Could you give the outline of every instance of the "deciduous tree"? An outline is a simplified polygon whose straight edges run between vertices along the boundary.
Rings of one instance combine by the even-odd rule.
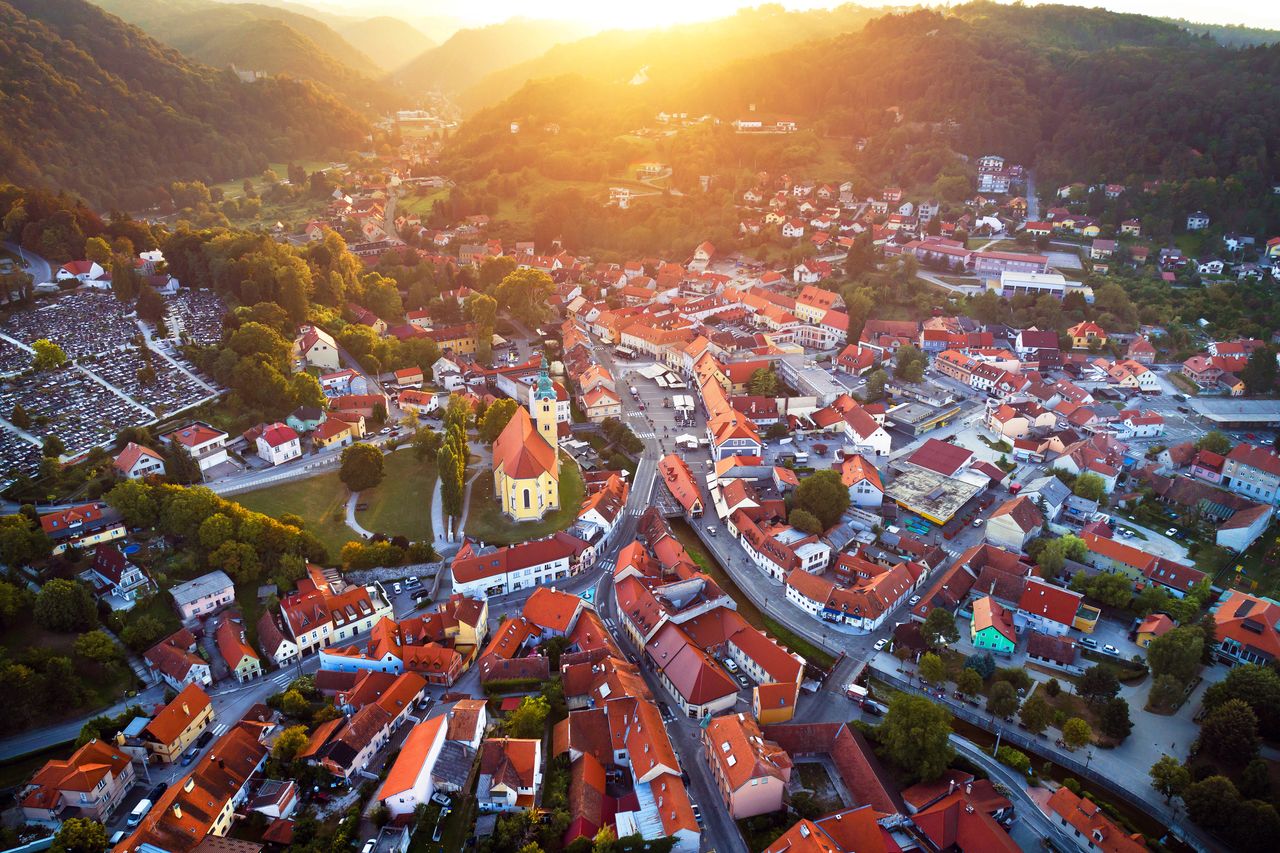
[[[1172,756],[1165,754],[1148,770],[1154,788],[1169,802],[1172,798],[1181,794],[1191,782],[1191,775],[1187,768]]]
[[[78,582],[60,578],[56,578],[46,582],[36,597],[33,613],[37,623],[50,630],[67,633],[85,631],[97,623],[96,609],[86,587]]]
[[[1197,626],[1180,626],[1159,637],[1153,639],[1147,649],[1147,661],[1153,675],[1157,677],[1166,674],[1171,675],[1184,684],[1188,683],[1199,671],[1203,648],[1203,635]]]
[[[800,482],[795,494],[796,506],[803,508],[815,516],[822,524],[824,530],[829,529],[837,523],[849,507],[850,499],[847,488],[843,484],[839,472],[832,470],[821,470],[810,475]]]
[[[1091,742],[1092,738],[1092,731],[1087,722],[1077,717],[1069,719],[1063,724],[1062,731],[1063,739],[1068,748],[1073,750],[1081,747]]]
[[[1250,706],[1240,699],[1229,699],[1210,711],[1201,724],[1199,739],[1200,746],[1224,762],[1242,764],[1253,758],[1257,753],[1260,743],[1257,718]]]
[[[31,345],[34,354],[32,364],[33,369],[39,372],[46,371],[62,367],[67,361],[67,357],[63,349],[57,344],[47,339],[42,338],[34,341]]]
[[[1024,702],[1019,712],[1019,718],[1022,724],[1033,734],[1039,734],[1045,730],[1053,718],[1053,709],[1043,697],[1037,692]]]
[[[913,778],[922,781],[930,781],[940,776],[950,763],[954,754],[949,742],[951,731],[951,715],[945,708],[917,695],[900,694],[890,701],[888,713],[876,732],[890,759]]]
[[[938,685],[942,684],[945,679],[945,667],[940,657],[936,653],[929,652],[922,655],[918,663],[920,677],[933,684]]]
[[[923,639],[933,648],[938,648],[952,644],[959,640],[959,632],[956,626],[954,614],[942,607],[934,607],[929,612],[920,630]],[[990,673],[986,673],[983,677],[989,677]]]
[[[369,444],[361,442],[352,445],[344,449],[341,456],[340,480],[354,493],[375,487],[382,481],[384,474],[384,458],[381,450]]]
[[[992,685],[987,698],[986,707],[987,711],[995,717],[1006,718],[1011,716],[1018,710],[1019,702],[1016,692],[1012,685],[1004,681],[997,681]]]

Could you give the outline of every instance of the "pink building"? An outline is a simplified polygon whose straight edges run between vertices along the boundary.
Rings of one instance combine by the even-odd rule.
[[[743,714],[732,714],[712,718],[704,731],[703,744],[714,778],[731,816],[735,820],[781,810],[783,806],[783,795],[791,774],[792,762],[789,755],[773,741],[765,740],[755,719]]]

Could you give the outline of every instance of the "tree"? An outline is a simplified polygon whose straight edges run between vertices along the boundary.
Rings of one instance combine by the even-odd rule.
[[[1224,762],[1235,764],[1245,763],[1256,755],[1260,744],[1257,718],[1252,709],[1241,699],[1229,699],[1207,714],[1202,722],[1198,741],[1199,745]]]
[[[372,488],[380,483],[384,475],[384,457],[379,449],[367,443],[356,443],[344,449],[341,455],[340,478],[350,491],[357,492]]]
[[[101,665],[105,665],[113,663],[120,659],[121,652],[115,641],[105,632],[100,629],[96,629],[79,635],[74,644],[74,651],[78,655]]]
[[[1213,831],[1226,829],[1232,826],[1241,801],[1239,792],[1229,778],[1219,775],[1215,775],[1185,786],[1181,796],[1186,806],[1188,815],[1196,824]]]
[[[296,725],[285,729],[280,735],[272,749],[272,757],[283,763],[290,763],[307,745],[309,738],[307,727],[303,725]]]
[[[997,681],[992,686],[989,692],[986,704],[987,711],[995,717],[1007,718],[1013,715],[1019,708],[1019,700],[1013,686],[1006,681]]]
[[[530,326],[538,325],[546,315],[555,289],[555,283],[548,274],[539,270],[527,269],[515,269],[504,277],[494,293],[499,309],[504,309],[512,319]]]
[[[140,652],[151,647],[166,633],[164,624],[154,616],[147,613],[137,617],[121,631],[120,638],[128,647],[136,652]]]
[[[899,348],[895,356],[894,376],[902,381],[910,383],[919,383],[923,378],[924,369],[927,365],[927,358],[915,345],[907,344]]]
[[[166,477],[169,481],[180,484],[198,483],[202,480],[203,474],[197,462],[186,447],[177,442],[173,442],[164,460]]]
[[[1041,550],[1037,558],[1043,578],[1054,578],[1062,571],[1068,559],[1078,563],[1086,558],[1087,551],[1086,546],[1082,538],[1068,534],[1057,538],[1048,540]]]
[[[747,392],[752,395],[768,397],[775,397],[778,393],[778,377],[771,368],[760,368],[753,372],[747,383]]]
[[[121,514],[123,520],[129,527],[150,527],[155,524],[157,517],[157,508],[151,487],[144,483],[131,480],[119,483],[108,492],[105,497],[107,504]]]
[[[1255,799],[1245,799],[1237,808],[1230,834],[1234,847],[1244,853],[1268,853],[1275,849],[1277,837],[1280,837],[1280,812],[1270,803]]]
[[[798,507],[791,511],[788,520],[791,526],[804,533],[815,535],[821,535],[824,531],[821,521],[806,509]]]
[[[108,838],[105,826],[97,821],[88,818],[72,817],[65,820],[59,828],[52,845],[49,849],[55,853],[100,853],[108,847]]]
[[[840,473],[834,470],[822,470],[812,474],[801,481],[795,492],[795,504],[809,512],[821,522],[824,530],[834,527],[851,504],[847,488],[843,484]]]
[[[918,666],[921,678],[934,685],[941,685],[945,679],[945,667],[940,657],[936,653],[928,652],[921,656]]]
[[[86,587],[82,583],[60,578],[55,578],[45,583],[37,595],[33,612],[36,622],[44,628],[63,633],[82,632],[92,627],[97,623],[96,609]]]
[[[0,563],[11,568],[26,565],[33,561],[49,557],[53,545],[37,522],[23,513],[5,516],[0,516]]]
[[[1223,680],[1210,686],[1204,694],[1203,705],[1209,712],[1234,699],[1242,701],[1249,705],[1257,717],[1260,733],[1266,738],[1274,738],[1280,735],[1280,676],[1270,666],[1251,664],[1233,667]]]
[[[1197,450],[1205,450],[1222,455],[1226,455],[1230,452],[1232,445],[1230,438],[1222,432],[1215,430],[1211,430],[1199,438],[1194,445]]]
[[[1099,721],[1100,732],[1105,736],[1117,742],[1122,742],[1129,736],[1133,727],[1130,717],[1129,703],[1119,696],[1112,698],[1103,706]]]
[[[941,775],[949,765],[954,755],[949,739],[951,732],[951,715],[945,708],[917,695],[899,694],[890,701],[888,713],[877,730],[878,738],[890,760],[916,780],[929,782]]]
[[[1184,691],[1184,686],[1178,679],[1171,675],[1165,674],[1154,678],[1148,698],[1150,705],[1156,708],[1170,709],[1176,706],[1182,698]]]
[[[506,722],[506,731],[509,736],[519,738],[540,738],[544,735],[546,720],[550,711],[549,701],[542,695],[537,696],[525,696],[516,710],[511,713]]]
[[[1122,607],[1130,601],[1133,595],[1133,580],[1126,575],[1116,572],[1102,572],[1090,578],[1083,572],[1079,572],[1072,580],[1072,587],[1085,593],[1100,603],[1113,607]]]
[[[1077,477],[1073,490],[1074,494],[1085,499],[1100,502],[1105,499],[1105,481],[1097,474],[1086,472]]]
[[[57,344],[47,339],[42,338],[32,342],[31,347],[34,352],[32,366],[38,373],[59,368],[66,364],[68,359],[63,349]]]
[[[1037,692],[1024,702],[1019,712],[1019,718],[1022,724],[1031,732],[1038,735],[1046,729],[1053,717],[1053,709],[1043,697]]]
[[[1055,678],[1051,678],[1045,685],[1045,691],[1050,698],[1055,698],[1060,695],[1062,687],[1059,681]]]
[[[880,368],[876,368],[867,376],[866,393],[866,398],[870,403],[880,399],[884,396],[886,384],[888,380],[887,372]]]
[[[964,667],[973,670],[984,680],[991,677],[994,673],[996,669],[994,658],[989,652],[980,655],[976,653],[969,656],[965,659]]]
[[[955,643],[959,640],[959,632],[956,626],[954,614],[942,607],[934,607],[929,612],[920,630],[923,639],[933,648],[937,648]]]
[[[288,381],[289,391],[289,401],[293,407],[310,407],[324,409],[327,405],[327,399],[316,377],[306,372],[299,372],[291,375]]]
[[[848,315],[847,342],[853,344],[858,343],[865,324],[875,306],[873,299],[867,294],[859,292],[850,295],[846,293],[846,314]]]
[[[1153,787],[1157,792],[1164,796],[1167,802],[1171,801],[1174,796],[1179,796],[1191,782],[1190,771],[1172,756],[1165,754],[1150,768],[1149,773]]]
[[[1171,675],[1184,684],[1189,683],[1199,670],[1203,647],[1203,635],[1196,626],[1180,626],[1159,637],[1152,640],[1147,649],[1147,661],[1153,676]]]
[[[956,683],[957,690],[964,695],[969,696],[973,696],[980,692],[983,686],[983,681],[981,676],[974,670],[965,666],[957,676]]]
[[[4,580],[0,580],[0,629],[7,627],[12,624],[18,613],[26,609],[28,602],[29,593],[24,589],[14,584]]]
[[[1275,385],[1277,371],[1276,354],[1273,348],[1265,345],[1256,349],[1250,354],[1247,364],[1240,374],[1240,379],[1244,382],[1247,394],[1254,395],[1269,394]]]
[[[293,686],[280,695],[279,702],[281,711],[287,715],[296,718],[305,717],[310,711],[310,704],[302,693]]]
[[[99,265],[106,269],[112,258],[112,252],[110,244],[104,239],[100,237],[91,237],[85,241],[84,255],[86,259]]]
[[[499,436],[515,414],[519,404],[514,400],[507,398],[496,401],[489,406],[480,420],[479,427],[480,439],[491,445]]]
[[[16,402],[11,413],[11,422],[20,429],[25,430],[29,430],[32,425],[30,417],[23,406]]]
[[[1118,694],[1120,687],[1118,679],[1113,668],[1106,664],[1095,664],[1085,671],[1081,678],[1079,685],[1079,694],[1092,704],[1099,704],[1108,700]]]
[[[424,426],[417,429],[413,437],[412,445],[415,457],[420,460],[435,457],[439,450],[443,441],[443,435],[429,427]]]
[[[1067,720],[1062,727],[1063,740],[1069,749],[1074,750],[1092,742],[1092,731],[1087,722],[1080,718],[1076,717]]]
[[[1271,792],[1269,762],[1262,758],[1254,758],[1245,767],[1241,774],[1240,781],[1240,789],[1243,796],[1250,799],[1268,799]]]

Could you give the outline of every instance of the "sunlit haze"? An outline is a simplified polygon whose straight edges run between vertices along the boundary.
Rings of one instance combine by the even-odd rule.
[[[637,28],[718,18],[738,9],[762,4],[745,0],[649,0],[643,3],[603,2],[596,0],[548,0],[535,4],[512,0],[484,0],[468,3],[457,3],[440,0],[319,0],[310,4],[335,11],[356,11],[453,18],[462,26],[484,25],[517,16],[567,20],[598,28]],[[1270,3],[1259,0],[1220,0],[1211,4],[1198,0],[1109,0],[1103,3],[1065,0],[1067,4],[1089,7],[1101,6],[1114,11],[1183,18],[1198,22],[1280,28],[1280,3]],[[780,4],[790,9],[818,8],[839,5],[836,0],[794,1]],[[859,5],[876,7],[911,4],[867,0]]]

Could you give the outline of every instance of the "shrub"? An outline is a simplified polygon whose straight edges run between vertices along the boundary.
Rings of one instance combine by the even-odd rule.
[[[1006,745],[999,748],[996,755],[997,760],[1019,771],[1021,774],[1026,775],[1029,771],[1031,766],[1031,762],[1028,756],[1019,750]]]

